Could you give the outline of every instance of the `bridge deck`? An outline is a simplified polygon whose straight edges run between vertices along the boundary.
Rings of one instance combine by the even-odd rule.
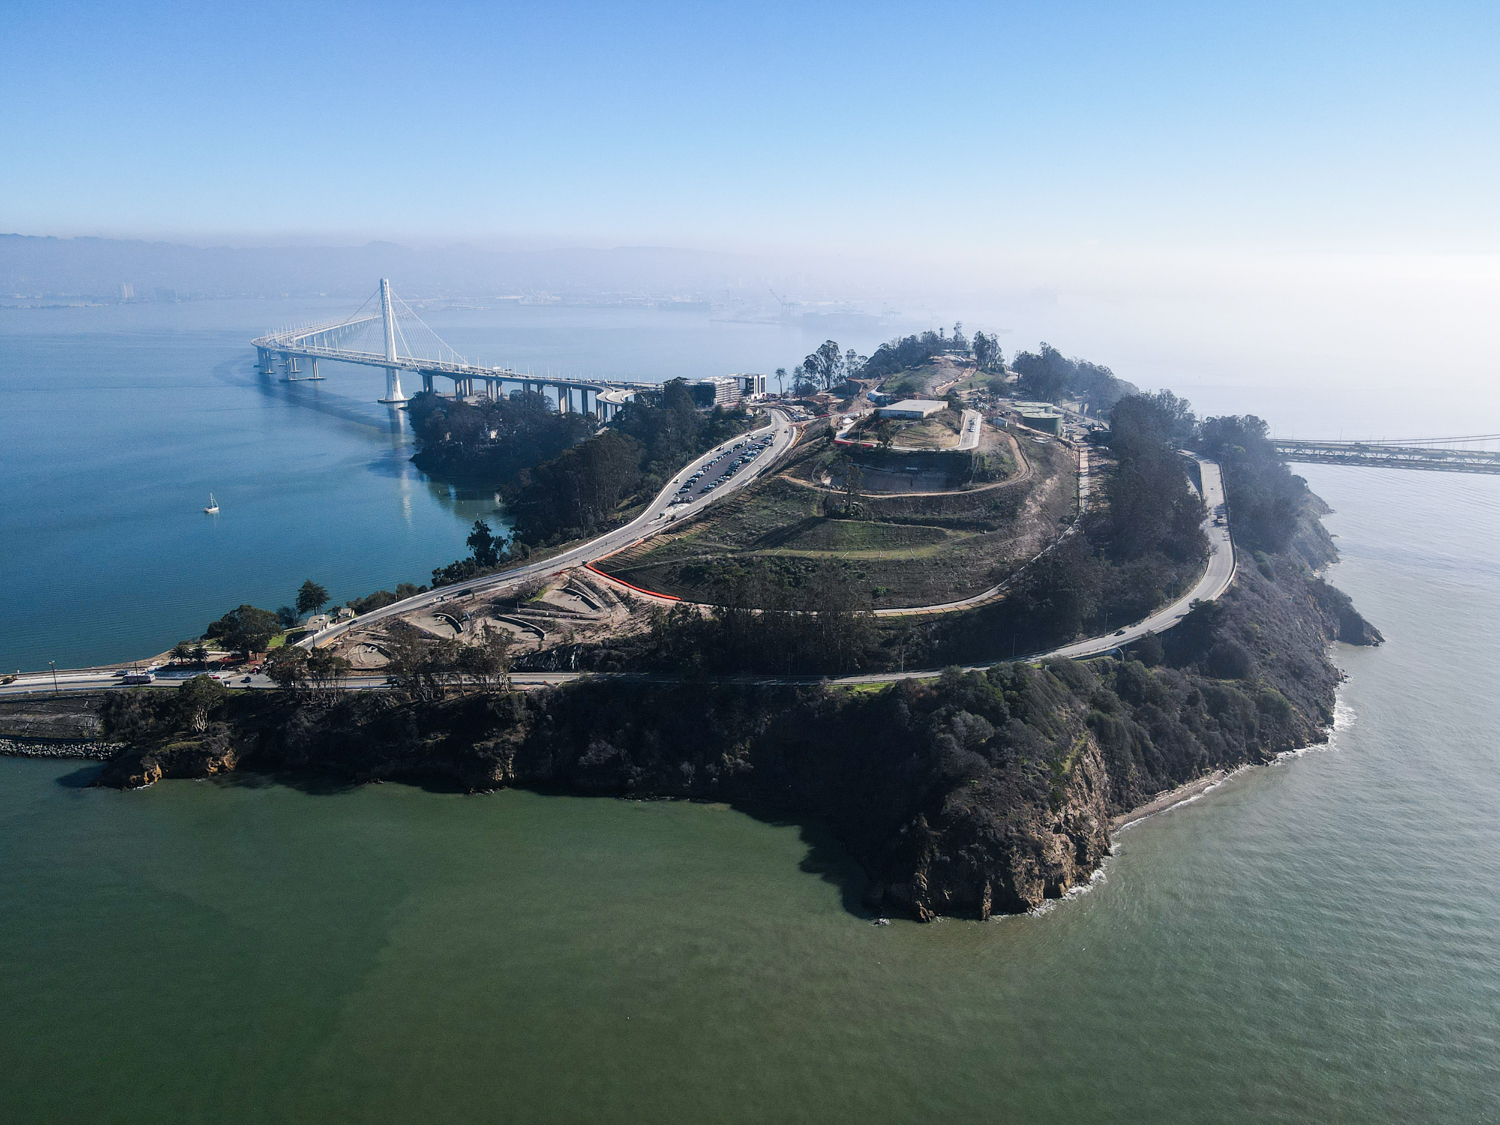
[[[1414,445],[1389,445],[1374,443],[1279,440],[1272,443],[1288,461],[1300,463],[1333,464],[1486,474],[1500,474],[1500,452],[1488,450]]]

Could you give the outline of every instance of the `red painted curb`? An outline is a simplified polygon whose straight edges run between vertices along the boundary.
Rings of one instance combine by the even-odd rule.
[[[594,567],[592,563],[585,563],[584,568],[590,570],[611,582],[622,585],[630,589],[651,597],[675,601],[683,600],[677,596],[648,590],[606,573]]]

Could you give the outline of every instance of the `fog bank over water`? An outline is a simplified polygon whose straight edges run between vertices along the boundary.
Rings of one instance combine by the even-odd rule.
[[[1500,362],[1489,329],[1500,301],[1500,257],[1488,255],[1206,254],[1146,255],[1085,251],[1018,265],[1018,273],[1037,282],[1029,291],[995,289],[986,295],[977,272],[969,296],[953,294],[967,325],[993,323],[1012,330],[1001,338],[1008,355],[1043,338],[1067,354],[1094,359],[1144,388],[1170,387],[1193,398],[1201,411],[1227,391],[1270,391],[1246,397],[1264,401],[1260,411],[1280,434],[1407,437],[1500,432]]]
[[[356,307],[384,275],[407,297],[485,305],[501,298],[570,304],[696,302],[715,321],[778,323],[813,341],[829,334],[863,350],[879,339],[962,320],[968,329],[999,330],[1007,356],[1045,340],[1069,355],[1089,358],[1144,388],[1198,389],[1198,399],[1254,388],[1275,394],[1249,397],[1278,433],[1336,437],[1415,437],[1500,431],[1499,363],[1487,329],[1500,302],[1500,254],[1230,249],[1141,249],[1089,243],[1055,247],[976,245],[960,255],[947,243],[924,252],[875,238],[857,253],[812,252],[794,247],[553,246],[376,241],[359,245],[253,244],[238,248],[93,238],[61,239],[0,235],[0,304],[121,300],[127,290],[137,302],[224,297],[327,298],[333,310]],[[800,344],[791,340],[776,365],[795,365]]]

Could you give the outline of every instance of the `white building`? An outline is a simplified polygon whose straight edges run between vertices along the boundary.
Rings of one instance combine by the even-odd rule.
[[[728,405],[738,401],[741,396],[741,384],[739,376],[711,376],[697,381],[693,386],[700,389],[700,393],[694,397],[703,405]],[[712,390],[711,400],[705,391]]]
[[[878,416],[886,418],[921,419],[948,408],[947,401],[936,400],[908,399],[878,408]]]
[[[741,397],[745,399],[761,399],[767,394],[767,375],[755,373],[738,373],[732,376],[739,384]]]

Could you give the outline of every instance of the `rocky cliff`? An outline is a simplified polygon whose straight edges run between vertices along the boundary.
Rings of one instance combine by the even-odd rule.
[[[1159,639],[1150,637],[1125,658],[998,664],[987,670],[869,688],[712,681],[668,683],[600,678],[536,693],[472,693],[441,699],[402,699],[385,692],[324,699],[264,693],[230,695],[201,731],[183,731],[167,692],[120,693],[106,707],[106,731],[130,746],[107,765],[100,782],[123,787],[232,769],[312,771],[346,780],[407,779],[477,790],[526,785],[580,793],[728,801],[826,821],[865,868],[867,907],[926,919],[942,914],[978,916],[1031,909],[1088,879],[1108,851],[1110,818],[1177,784],[1325,738],[1339,675],[1327,656],[1332,642],[1375,643],[1380,639],[1342,595],[1312,572],[1333,554],[1311,511],[1308,528],[1286,553],[1245,555],[1232,592]]]

